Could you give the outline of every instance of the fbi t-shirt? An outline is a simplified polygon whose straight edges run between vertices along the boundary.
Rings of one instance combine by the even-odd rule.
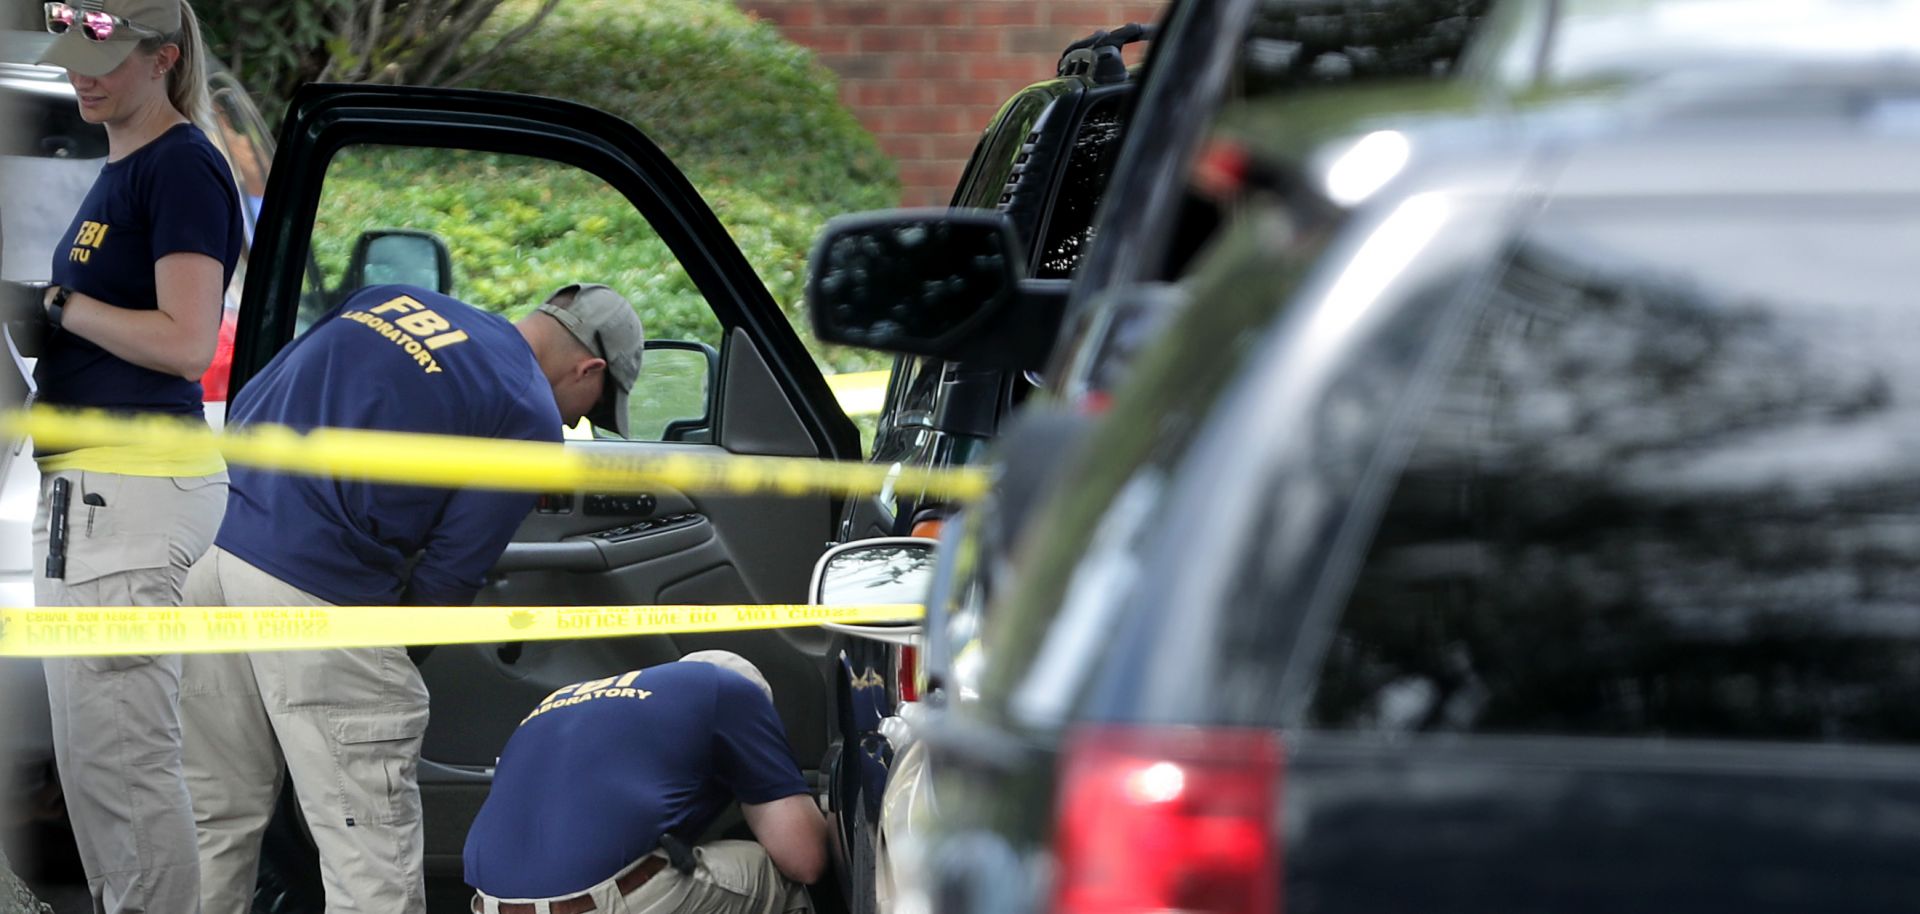
[[[155,263],[171,253],[199,253],[222,263],[222,289],[232,280],[245,232],[237,188],[224,158],[199,128],[183,122],[120,160],[108,162],[85,198],[54,257],[50,279],[57,285],[128,310],[157,310]],[[34,371],[41,403],[202,416],[202,392],[198,381],[137,366],[70,332],[52,334]]]
[[[360,289],[285,348],[231,401],[227,424],[230,429],[266,422],[303,430],[327,427],[559,442],[562,436],[561,419],[551,389],[526,341],[512,322],[446,296],[412,286],[384,285]],[[281,580],[337,605],[386,605],[401,600],[420,605],[468,604],[536,499],[521,493],[374,484],[355,480],[287,474],[236,466],[217,545]]]
[[[676,662],[565,687],[550,695],[526,717],[503,749],[489,795],[468,833],[464,854],[466,883],[497,898],[544,898],[579,892],[606,879],[656,848],[662,834],[671,834],[692,845],[729,802],[764,803],[808,792],[776,711],[761,688],[737,673],[702,662]]]

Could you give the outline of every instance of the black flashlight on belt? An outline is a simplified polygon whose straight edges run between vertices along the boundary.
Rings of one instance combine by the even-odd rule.
[[[71,485],[70,478],[61,477],[52,481],[49,502],[49,543],[45,571],[47,579],[64,579],[68,533],[68,515]]]

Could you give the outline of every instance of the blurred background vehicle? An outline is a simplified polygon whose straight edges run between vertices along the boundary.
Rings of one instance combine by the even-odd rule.
[[[1919,844],[1912,665],[1901,661],[1920,611],[1911,582],[1913,473],[1900,445],[1920,429],[1904,340],[1919,319],[1904,303],[1920,228],[1920,60],[1909,2],[1672,2],[1503,5],[1454,80],[1313,94],[1284,91],[1298,47],[1270,27],[1313,4],[1261,4],[1220,49],[1232,74],[1198,114],[1207,141],[1169,164],[1183,227],[1128,253],[1130,280],[1077,297],[1048,380],[1064,401],[1100,416],[1070,437],[1029,523],[976,524],[945,544],[929,626],[930,652],[965,655],[946,673],[951,709],[924,728],[939,791],[934,831],[901,870],[912,904],[931,911],[1902,910],[1917,889],[1903,862]],[[1144,125],[1159,55],[1218,9],[1180,5],[1163,31],[1133,126]],[[1129,332],[1120,302],[1174,279],[1152,333]],[[1105,230],[1076,284],[1116,242]]]
[[[1012,380],[1019,396],[986,401],[994,410],[950,411],[950,415],[992,417],[944,453],[975,462],[1033,386],[1044,386],[1043,404],[1077,403],[1070,412],[1044,408],[1008,439],[996,461],[997,493],[946,524],[924,654],[900,670],[902,682],[916,682],[925,703],[897,705],[905,718],[888,718],[861,739],[887,761],[880,781],[869,777],[860,797],[874,823],[879,909],[894,910],[901,865],[891,847],[911,841],[935,809],[927,756],[910,721],[972,694],[981,616],[1013,531],[1052,482],[1047,481],[1139,349],[1186,300],[1163,279],[1180,270],[1220,218],[1212,201],[1186,194],[1179,176],[1199,150],[1210,105],[1241,74],[1229,67],[1237,33],[1254,32],[1268,59],[1279,55],[1284,70],[1265,79],[1263,90],[1302,90],[1398,75],[1444,73],[1485,4],[1174,4],[1152,47],[1144,75],[1133,76],[1116,128],[1098,133],[1107,150],[1098,173],[1114,189],[1095,212],[1073,209],[1088,224],[1073,231],[1073,274],[1034,282],[1032,272],[1047,252],[1031,249],[1031,232],[1017,217],[990,217],[985,213],[876,213],[830,226],[818,244],[809,297],[821,338],[903,352],[894,382],[919,365],[949,365],[939,389],[927,384],[926,403],[966,390],[968,377]],[[836,273],[829,256],[839,240],[875,241],[890,271],[863,271],[900,281],[830,291],[821,281]],[[951,235],[916,264],[896,239],[921,233]],[[1011,266],[1007,276],[952,273],[954,260],[997,259]],[[851,682],[894,682],[876,661]],[[891,302],[920,302],[914,323],[901,323]],[[992,209],[962,192],[955,205]]]
[[[1073,270],[1093,245],[1092,223],[1117,155],[1137,80],[1122,54],[1127,47],[1151,38],[1150,29],[1132,23],[1076,41],[1061,54],[1054,78],[1030,85],[1007,100],[984,130],[955,190],[952,206],[1002,212],[1016,235],[1024,279],[1050,296],[1055,320]],[[828,809],[835,821],[849,908],[854,911],[890,910],[893,894],[882,802],[897,754],[911,745],[920,689],[921,641],[892,627],[876,627],[848,645],[843,658],[842,746],[853,747],[830,782]],[[871,462],[925,470],[982,462],[1001,424],[1034,387],[1029,371],[1043,363],[1045,336],[1033,333],[1024,353],[1008,345],[989,359],[903,355],[896,357],[879,414]],[[922,492],[891,488],[870,497],[848,499],[837,538],[844,543],[876,544],[898,536],[934,536],[956,506]]]
[[[9,125],[0,139],[0,280],[43,285],[49,278],[53,255],[78,206],[105,161],[108,141],[103,127],[83,121],[64,70],[34,64],[53,37],[41,31],[0,31],[0,122]],[[31,822],[8,843],[14,865],[30,878],[68,880],[77,870],[54,775],[52,740],[40,662],[0,658],[0,810],[11,800],[13,808]],[[228,159],[248,207],[245,221],[249,243],[273,152],[273,140],[245,89],[217,61],[209,68],[208,85],[215,121],[208,133]],[[32,606],[31,529],[40,476],[29,453],[9,449],[0,460],[0,606]],[[230,285],[216,359],[202,380],[209,420],[217,424],[223,415],[236,312],[247,264],[246,251]],[[10,363],[0,373],[8,402],[18,402],[24,392]]]

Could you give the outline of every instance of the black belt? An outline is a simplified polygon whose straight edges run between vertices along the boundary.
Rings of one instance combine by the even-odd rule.
[[[667,860],[660,856],[648,856],[637,865],[615,879],[616,889],[624,896],[630,894],[648,882],[667,866]],[[598,909],[590,894],[584,893],[550,901],[546,904],[550,914],[588,914]],[[502,902],[497,903],[498,914],[539,914],[539,905],[529,902]],[[477,914],[485,909],[476,898],[472,910]]]

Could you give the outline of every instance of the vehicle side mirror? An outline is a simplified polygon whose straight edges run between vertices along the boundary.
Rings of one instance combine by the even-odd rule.
[[[628,400],[630,440],[707,443],[712,441],[711,399],[718,377],[719,354],[712,346],[699,342],[675,340],[646,340],[640,370]]]
[[[919,537],[885,537],[843,543],[831,548],[816,562],[809,591],[812,604],[823,605],[925,604],[936,564],[935,540]],[[918,622],[908,623],[824,623],[825,628],[893,644],[910,645],[918,643],[925,628]]]
[[[342,297],[365,286],[395,283],[412,285],[451,295],[453,280],[450,251],[445,241],[434,233],[414,230],[390,229],[363,232],[355,241],[344,280],[335,295]]]
[[[900,209],[838,217],[829,222],[813,247],[806,295],[816,335],[828,342],[1009,369],[1040,368],[1050,349],[1066,299],[1067,281],[1027,279],[1022,247],[1009,218],[993,210]]]

